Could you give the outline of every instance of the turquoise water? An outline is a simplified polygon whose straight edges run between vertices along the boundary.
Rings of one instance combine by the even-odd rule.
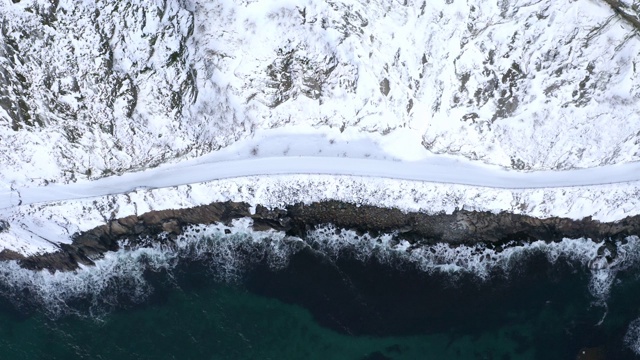
[[[418,359],[428,353],[439,358],[472,358],[477,353],[491,353],[501,346],[500,353],[516,353],[508,332],[518,330],[517,325],[479,337],[463,336],[450,345],[451,336],[446,334],[426,336],[392,337],[349,336],[318,326],[309,312],[299,306],[285,304],[276,300],[255,296],[237,289],[219,288],[189,293],[173,293],[164,303],[111,315],[102,322],[71,320],[52,322],[35,317],[25,321],[3,318],[3,324],[8,325],[2,332],[2,353],[9,358],[40,358],[63,359],[74,356],[80,358],[129,359],[176,359],[185,358],[218,359],[360,359],[381,354],[398,359]],[[525,351],[520,354],[531,358],[531,354]]]
[[[188,293],[172,293],[164,303],[114,314],[101,322],[70,319],[54,322],[35,317],[22,321],[4,316],[1,345],[3,357],[15,359],[63,359],[74,358],[133,359],[182,359],[186,358],[219,359],[360,359],[382,354],[394,359],[418,359],[429,353],[436,358],[471,358],[480,353],[519,353],[522,358],[533,358],[530,351],[518,351],[508,333],[523,330],[516,325],[478,337],[464,335],[451,344],[451,335],[439,334],[428,336],[390,337],[349,336],[318,326],[309,312],[299,306],[285,304],[276,300],[252,295],[239,289],[220,288]]]
[[[394,266],[371,259],[360,261],[347,254],[336,259],[311,251],[301,251],[292,256],[286,268],[272,269],[260,260],[248,267],[241,277],[231,281],[221,280],[204,261],[185,261],[170,271],[148,271],[145,277],[153,291],[141,302],[122,300],[115,310],[96,318],[83,313],[51,319],[37,306],[20,307],[5,298],[0,313],[0,358],[5,359],[475,359],[575,359],[582,349],[588,348],[594,359],[631,359],[635,356],[624,342],[630,323],[640,316],[640,272],[635,266],[619,273],[604,305],[596,303],[588,288],[590,273],[582,265],[562,260],[552,264],[542,255],[529,257],[508,275],[496,273],[487,280],[480,280],[471,274],[429,273],[401,264]]]

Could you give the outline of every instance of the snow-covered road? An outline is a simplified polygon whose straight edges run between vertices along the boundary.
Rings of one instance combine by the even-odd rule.
[[[483,187],[515,189],[585,186],[640,181],[640,163],[631,163],[568,171],[518,172],[450,156],[433,155],[426,152],[418,154],[420,150],[395,154],[386,147],[383,142],[366,139],[347,140],[335,139],[325,134],[290,135],[269,133],[237,144],[205,157],[139,172],[70,184],[51,184],[47,186],[8,189],[0,193],[0,209],[14,206],[125,193],[142,188],[162,188],[234,177],[300,174],[348,175],[467,185]]]
[[[0,234],[0,247],[24,254],[35,254],[57,250],[57,244],[71,242],[71,235],[103,224],[108,217],[124,217],[153,210],[184,208],[220,201],[244,201],[254,205],[276,206],[300,201],[307,202],[337,199],[398,208],[408,211],[451,212],[458,208],[497,212],[506,210],[538,217],[558,216],[579,219],[589,216],[601,221],[615,221],[640,212],[640,163],[630,163],[567,171],[521,172],[488,165],[458,157],[431,154],[421,145],[419,133],[408,130],[383,136],[323,130],[321,134],[313,129],[266,130],[225,148],[200,157],[162,165],[156,168],[93,180],[82,180],[69,184],[51,183],[41,187],[42,179],[27,183],[0,183],[0,218],[11,226]],[[156,191],[140,191],[146,188],[156,188]],[[189,188],[177,186],[191,184]]]

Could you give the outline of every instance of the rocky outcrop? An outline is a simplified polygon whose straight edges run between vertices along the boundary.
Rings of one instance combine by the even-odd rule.
[[[603,223],[587,218],[580,220],[555,217],[542,219],[505,212],[497,214],[492,213],[461,210],[448,214],[404,213],[400,210],[366,206],[331,201],[307,205],[298,204],[287,208],[289,218],[298,225],[297,235],[304,235],[299,229],[319,224],[332,223],[338,227],[355,229],[365,232],[382,232],[399,231],[401,236],[418,241],[430,243],[443,242],[458,244],[480,242],[504,242],[512,240],[539,240],[556,241],[566,238],[588,237],[594,239],[618,238],[638,233],[640,229],[640,216],[629,217],[617,222]]]
[[[2,232],[8,230],[10,226],[9,227],[9,223],[3,220],[0,220],[0,232]]]
[[[630,5],[624,2],[617,0],[602,0],[612,8],[615,13],[634,27],[638,30],[640,30],[640,18],[637,13],[640,8],[640,2],[635,1]]]
[[[489,243],[501,247],[512,241],[525,242],[539,240],[558,241],[564,238],[574,238],[587,237],[596,240],[613,240],[640,233],[640,215],[629,217],[616,222],[604,223],[588,218],[577,220],[555,217],[542,219],[505,212],[496,213],[459,210],[449,214],[431,214],[416,212],[405,213],[397,209],[361,205],[336,201],[328,201],[309,204],[300,203],[281,208],[271,209],[258,205],[252,215],[249,204],[234,202],[215,203],[185,209],[153,211],[138,216],[134,215],[110,221],[106,224],[73,236],[72,244],[63,244],[58,252],[28,257],[7,250],[0,252],[0,260],[18,260],[19,264],[27,269],[74,270],[81,264],[91,265],[109,251],[117,251],[123,242],[131,247],[146,246],[153,242],[165,242],[169,244],[187,227],[198,224],[229,223],[234,219],[247,217],[252,219],[254,231],[276,230],[304,239],[310,230],[319,225],[332,224],[338,228],[355,230],[362,233],[378,234],[391,232],[412,243],[425,244],[444,242],[451,244]]]

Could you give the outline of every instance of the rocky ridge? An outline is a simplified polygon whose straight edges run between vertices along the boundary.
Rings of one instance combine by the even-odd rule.
[[[403,212],[397,209],[386,208],[335,201],[327,201],[304,205],[300,203],[280,208],[269,209],[263,206],[257,206],[252,214],[249,204],[240,202],[218,202],[186,209],[154,211],[112,220],[105,224],[85,232],[74,234],[72,244],[61,244],[58,252],[26,257],[8,250],[0,252],[0,260],[17,260],[22,267],[35,270],[68,271],[77,269],[79,265],[92,265],[108,251],[116,251],[125,243],[128,248],[147,246],[153,242],[162,242],[168,245],[189,226],[201,224],[227,223],[240,218],[252,218],[254,231],[276,230],[303,239],[310,230],[319,225],[332,224],[338,229],[348,229],[371,234],[392,233],[416,246],[443,242],[453,245],[482,243],[499,248],[513,241],[523,243],[537,240],[558,241],[564,238],[576,238],[585,237],[604,242],[606,248],[611,240],[617,240],[640,233],[640,215],[631,216],[616,222],[601,222],[586,218],[579,220],[556,217],[542,219],[505,212],[497,213],[458,210],[451,214],[428,214],[417,212]]]

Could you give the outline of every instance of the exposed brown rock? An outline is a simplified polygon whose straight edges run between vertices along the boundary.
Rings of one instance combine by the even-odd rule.
[[[400,210],[334,201],[327,201],[310,204],[297,204],[288,206],[284,209],[271,209],[258,205],[254,215],[250,214],[248,204],[231,202],[215,203],[186,209],[153,211],[138,216],[134,215],[114,220],[86,232],[74,235],[72,245],[62,245],[59,252],[24,258],[20,254],[4,251],[0,253],[0,260],[18,260],[21,265],[29,269],[73,270],[80,264],[91,264],[103,256],[105,252],[118,250],[120,241],[127,240],[128,246],[146,246],[155,241],[171,241],[188,226],[198,224],[229,223],[235,218],[252,217],[254,231],[273,230],[285,232],[289,235],[304,238],[309,230],[322,224],[333,224],[338,228],[351,229],[364,233],[394,232],[411,242],[424,244],[442,242],[457,244],[483,242],[501,245],[512,240],[524,242],[537,240],[558,241],[564,238],[574,238],[587,237],[595,240],[618,239],[640,233],[640,216],[635,216],[611,223],[602,223],[589,218],[574,220],[566,218],[552,218],[542,219],[505,212],[496,213],[460,210],[450,214],[430,214],[415,212],[405,213]],[[615,249],[609,249],[610,256],[615,256]],[[169,237],[157,237],[162,233],[168,233]]]
[[[117,220],[109,222],[109,229],[111,234],[116,235],[122,235],[126,234],[131,231],[131,229],[124,226]]]
[[[640,216],[629,217],[615,223],[602,223],[588,218],[577,220],[556,217],[543,219],[503,212],[499,214],[461,210],[450,214],[403,213],[399,210],[357,205],[333,201],[306,205],[298,204],[288,207],[288,215],[294,223],[303,228],[320,224],[332,223],[338,227],[355,229],[366,232],[373,232],[402,230],[402,236],[419,238],[424,242],[470,243],[479,242],[502,242],[512,240],[537,240],[558,241],[564,238],[572,238],[587,237],[595,239],[618,238],[640,233]]]
[[[164,232],[176,234],[181,234],[182,230],[177,220],[173,219],[162,224],[162,229]]]
[[[0,252],[0,261],[13,260],[18,260],[25,259],[23,255],[11,250],[5,249]]]
[[[139,219],[137,215],[132,215],[116,220],[123,226],[131,229],[132,228],[138,223]]]
[[[141,221],[148,225],[161,223],[165,220],[175,218],[177,214],[175,210],[163,210],[161,211],[152,211],[144,214],[139,217]],[[196,208],[188,209],[192,211],[184,211],[183,217],[186,218],[188,217],[190,212],[193,211],[200,212],[204,212],[204,205]]]

